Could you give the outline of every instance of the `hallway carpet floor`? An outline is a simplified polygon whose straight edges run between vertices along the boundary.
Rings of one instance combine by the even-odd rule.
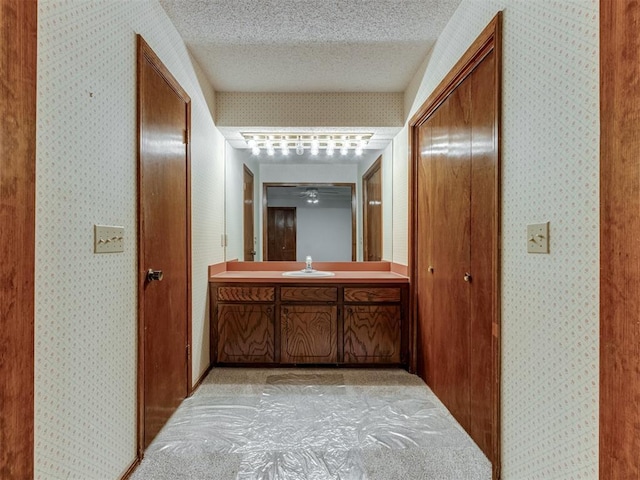
[[[143,460],[132,476],[131,480],[396,480],[491,480],[491,464],[421,379],[402,370],[376,369],[260,369],[214,368],[191,398],[185,400],[147,450]]]

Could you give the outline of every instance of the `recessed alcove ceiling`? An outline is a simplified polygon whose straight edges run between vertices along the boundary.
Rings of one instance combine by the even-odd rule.
[[[216,125],[235,148],[247,148],[240,135],[240,131],[301,131],[330,132],[342,129],[374,133],[368,149],[381,149],[401,129],[404,122],[401,99],[398,114],[385,116],[363,110],[362,125],[355,125],[353,119],[333,108],[321,118],[299,113],[315,101],[322,105],[325,99],[339,103],[342,94],[351,102],[360,100],[348,94],[375,94],[369,98],[363,98],[362,102],[375,103],[377,93],[380,97],[380,110],[388,109],[391,94],[398,94],[399,99],[461,1],[459,0],[161,0],[161,4],[223,103],[216,102],[216,110],[223,108],[232,99],[234,112],[240,110],[239,105],[247,106],[250,114],[252,98],[265,99],[267,95],[279,94],[275,101],[281,104],[285,95],[291,95],[291,105],[276,118],[269,118],[270,108],[262,103],[263,114],[255,113],[256,124],[251,124],[251,118],[229,118],[222,112],[216,111]],[[302,101],[299,94],[309,94]],[[344,109],[353,112],[353,105]]]

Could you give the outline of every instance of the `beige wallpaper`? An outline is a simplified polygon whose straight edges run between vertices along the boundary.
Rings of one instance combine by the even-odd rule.
[[[598,479],[598,475],[599,189],[599,93],[598,0],[464,0],[433,49],[410,113],[414,113],[499,9],[504,11],[502,194],[503,198],[502,239],[502,315],[503,335],[502,432],[503,476],[505,480],[545,479]],[[406,258],[402,217],[407,202],[401,179],[406,177],[405,165],[400,160],[407,147],[406,129],[394,140],[394,260],[400,262]],[[526,224],[550,221],[551,254],[545,255],[526,254]]]
[[[224,260],[219,241],[225,223],[222,210],[224,186],[223,143],[206,105],[214,102],[212,90],[201,87],[182,41],[155,0],[120,1],[104,0],[39,0],[38,39],[38,92],[36,226],[36,333],[35,458],[37,479],[117,480],[135,458],[137,321],[136,316],[136,152],[135,33],[141,33],[192,98],[193,377],[195,381],[208,363],[207,265]],[[125,253],[93,255],[93,225],[97,223],[125,226]]]
[[[401,126],[403,122],[403,93],[369,93],[365,92],[349,93],[252,93],[218,92],[216,99],[216,123],[221,126],[245,126],[288,127],[295,126],[318,127],[366,127],[371,126],[386,127]]]

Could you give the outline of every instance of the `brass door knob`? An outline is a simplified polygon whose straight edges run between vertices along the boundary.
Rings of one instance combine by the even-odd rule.
[[[429,273],[434,273],[434,268],[433,266],[429,266],[427,270],[428,270]]]
[[[464,281],[467,282],[471,282],[472,278],[471,274],[467,272],[466,272],[464,276]]]

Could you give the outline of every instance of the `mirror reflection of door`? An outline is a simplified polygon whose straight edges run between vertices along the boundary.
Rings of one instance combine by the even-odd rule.
[[[363,261],[378,261],[382,260],[382,189],[381,166],[381,157],[379,157],[367,171],[363,176]]]
[[[272,261],[296,261],[296,207],[268,207],[267,232],[267,260]]]
[[[253,173],[244,164],[243,193],[243,232],[244,242],[244,261],[254,261],[256,252],[254,246],[254,178]]]

